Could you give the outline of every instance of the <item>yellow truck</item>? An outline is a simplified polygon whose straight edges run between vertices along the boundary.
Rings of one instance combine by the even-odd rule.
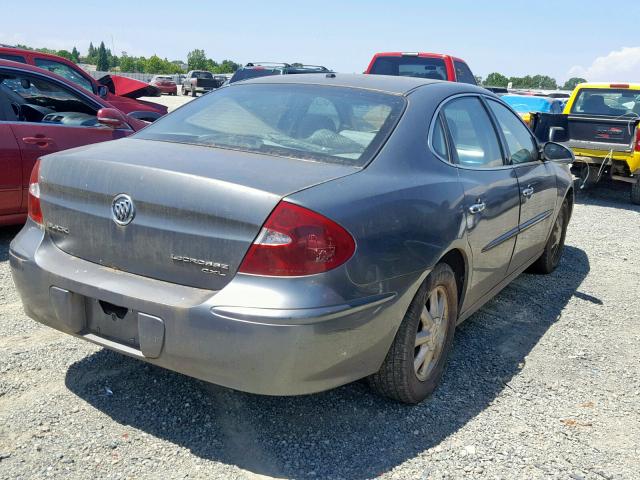
[[[561,115],[543,114],[536,114],[532,122],[532,128],[539,139],[545,141],[550,140],[562,143],[572,149],[575,155],[573,170],[579,179],[580,188],[590,187],[606,176],[613,180],[624,182],[631,185],[631,201],[635,204],[640,204],[640,117],[640,84],[624,83],[584,83],[578,85],[571,94]]]

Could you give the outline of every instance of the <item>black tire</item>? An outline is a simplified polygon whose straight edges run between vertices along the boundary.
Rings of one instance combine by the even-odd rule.
[[[585,163],[582,163],[578,168],[578,185],[581,190],[585,190],[590,189],[595,186],[597,182],[597,178],[599,169],[592,167]]]
[[[527,270],[529,273],[550,274],[556,269],[560,262],[564,248],[565,237],[570,214],[569,202],[565,200],[556,218],[543,253]]]
[[[458,300],[457,287],[454,273],[449,265],[443,263],[436,266],[417,292],[397,332],[393,342],[379,371],[367,378],[372,390],[384,396],[403,403],[416,404],[428,397],[436,388],[443,373],[447,358],[451,349],[458,315]],[[442,303],[446,305],[446,312],[441,315],[443,323],[437,322],[442,326],[432,338],[437,341],[438,349],[434,349],[428,366],[426,365],[423,378],[419,378],[419,373],[414,366],[414,362],[423,347],[417,347],[418,335],[426,333],[422,319],[423,311],[431,308],[431,293],[446,291],[446,297],[442,297]],[[431,343],[425,345],[429,350]]]
[[[632,184],[630,197],[633,204],[640,205],[640,178],[639,178]]]
[[[196,89],[193,86],[191,89],[191,95],[192,97],[196,97],[197,95]]]

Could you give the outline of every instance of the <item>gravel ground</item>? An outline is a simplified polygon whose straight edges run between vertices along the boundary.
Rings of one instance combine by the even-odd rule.
[[[271,477],[295,478],[396,479],[481,478],[636,479],[640,470],[640,341],[638,292],[640,208],[629,205],[626,193],[603,187],[588,196],[579,196],[568,235],[566,252],[559,270],[549,276],[523,275],[457,330],[454,351],[442,384],[433,397],[416,407],[402,406],[373,396],[362,382],[317,395],[288,398],[261,397],[219,388],[119,355],[53,331],[25,317],[10,277],[6,250],[17,229],[0,229],[0,478],[204,478],[249,479]]]

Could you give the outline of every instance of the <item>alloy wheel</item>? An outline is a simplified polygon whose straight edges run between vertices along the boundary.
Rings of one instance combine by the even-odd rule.
[[[428,295],[427,300],[422,311],[416,334],[414,356],[414,371],[417,377],[421,381],[425,381],[439,360],[443,349],[447,333],[448,325],[448,298],[446,290],[443,286],[436,286]]]

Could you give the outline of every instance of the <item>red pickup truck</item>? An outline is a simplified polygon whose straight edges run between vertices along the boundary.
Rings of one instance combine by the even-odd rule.
[[[151,122],[167,113],[167,107],[156,103],[139,100],[139,96],[159,96],[160,92],[157,88],[141,81],[120,76],[113,76],[107,75],[99,80],[95,79],[76,64],[62,57],[30,50],[10,47],[0,47],[0,60],[7,60],[27,64],[44,69],[61,76],[90,92],[104,99],[113,107],[132,117],[142,120]]]
[[[375,54],[364,74],[371,74],[401,76],[408,76],[465,83],[476,85],[476,79],[465,61],[459,58],[443,54],[416,52],[388,52]]]

